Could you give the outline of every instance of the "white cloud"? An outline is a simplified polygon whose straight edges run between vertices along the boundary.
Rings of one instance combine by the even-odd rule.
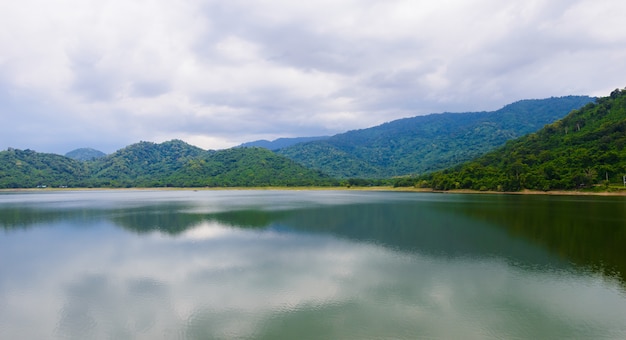
[[[255,136],[299,136],[328,134],[370,126],[398,118],[434,112],[492,110],[519,99],[575,94],[606,95],[614,88],[624,86],[622,74],[626,73],[626,32],[620,29],[625,5],[618,0],[541,1],[450,0],[442,1],[325,1],[308,4],[285,1],[195,1],[171,2],[160,0],[99,2],[70,0],[60,1],[27,0],[1,4],[0,61],[0,148],[9,146],[59,152],[89,145],[109,152],[135,141],[187,136],[206,148],[220,148],[251,140]]]

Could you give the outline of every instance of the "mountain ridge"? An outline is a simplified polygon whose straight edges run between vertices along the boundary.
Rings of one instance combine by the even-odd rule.
[[[431,187],[438,190],[465,189],[502,191],[537,190],[568,190],[593,187],[601,183],[605,190],[612,184],[621,184],[626,175],[626,89],[616,89],[607,97],[602,97],[589,104],[546,126],[538,131],[508,142],[503,146],[471,161],[452,168],[432,173],[417,179],[414,185]]]
[[[236,147],[260,147],[265,148],[269,150],[274,151],[297,144],[309,142],[319,140],[323,140],[328,138],[331,136],[315,136],[311,137],[292,137],[288,138],[284,137],[275,139],[271,141],[267,140],[258,140],[250,142],[243,143]]]
[[[595,98],[585,96],[567,96],[542,99],[521,100],[507,105],[498,110],[489,112],[441,113],[399,119],[369,128],[348,131],[323,140],[297,144],[276,152],[310,168],[317,169],[337,178],[382,178],[422,173],[439,170],[474,158],[512,139],[537,130],[543,126],[565,116],[570,111],[590,102]]]
[[[358,184],[364,172],[372,177],[387,178],[407,174],[412,175],[424,171],[436,171],[436,167],[446,167],[461,163],[471,156],[484,153],[493,149],[494,141],[502,144],[535,127],[555,116],[563,117],[565,108],[591,102],[592,98],[584,96],[569,96],[540,100],[525,100],[510,104],[495,112],[445,113],[400,119],[369,128],[350,131],[320,140],[296,144],[276,152],[257,147],[236,147],[219,151],[205,150],[176,139],[158,144],[141,141],[100,158],[80,161],[63,156],[10,148],[6,151],[0,151],[0,188],[36,187],[41,185],[79,187],[152,187],[175,186],[219,186],[338,185],[340,181],[332,178],[350,178],[347,183]],[[288,151],[304,148],[306,156],[321,162],[328,170],[341,169],[343,176],[330,175],[321,166],[311,166],[286,155]],[[492,119],[495,114],[500,120]]]

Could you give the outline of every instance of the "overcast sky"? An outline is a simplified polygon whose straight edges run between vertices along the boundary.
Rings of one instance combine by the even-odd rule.
[[[109,153],[139,140],[161,142],[176,138],[206,149],[221,149],[258,139],[326,135],[377,125],[395,119],[431,113],[494,110],[521,99],[569,95],[607,96],[613,89],[626,87],[626,0],[407,0],[320,0],[316,1],[166,0],[21,0],[0,2],[0,151],[10,147],[62,154],[79,147],[92,147]]]

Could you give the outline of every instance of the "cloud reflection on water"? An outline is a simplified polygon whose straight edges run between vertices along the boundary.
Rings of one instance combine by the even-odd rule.
[[[111,222],[120,222],[119,215],[100,214],[97,219],[74,220],[54,219],[47,227],[6,233],[0,239],[0,244],[30,245],[30,251],[38,249],[38,256],[19,256],[22,252],[19,246],[1,248],[0,301],[0,338],[49,338],[53,336],[65,339],[104,338],[186,339],[207,338],[420,338],[539,338],[552,337],[619,338],[625,335],[626,296],[618,283],[599,275],[560,265],[558,261],[545,261],[538,267],[515,265],[513,256],[534,247],[483,225],[474,225],[472,230],[502,245],[483,253],[470,244],[463,251],[449,257],[433,248],[420,251],[422,243],[415,241],[410,247],[386,238],[374,240],[375,228],[367,232],[372,215],[381,212],[366,204],[362,210],[350,205],[343,208],[292,210],[289,214],[251,215],[256,219],[270,222],[264,227],[234,227],[230,215],[212,215],[201,219],[194,226],[172,234],[159,228],[144,229],[156,221],[173,221],[169,218],[153,220],[154,210],[148,209],[148,219],[131,218],[123,221],[150,221],[140,234],[129,233]],[[431,218],[418,210],[422,222],[439,220],[440,224],[429,225],[433,233],[428,240],[439,240],[454,229],[459,220],[450,214],[446,219]],[[339,213],[356,223],[365,234],[360,236],[340,227]],[[523,261],[530,261],[549,254],[535,248],[536,253]],[[507,255],[500,249],[515,249]],[[408,233],[407,237],[428,236]],[[388,232],[398,232],[389,224]],[[465,243],[477,241],[467,237]]]

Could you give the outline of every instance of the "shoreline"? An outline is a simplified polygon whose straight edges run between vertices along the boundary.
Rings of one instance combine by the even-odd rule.
[[[574,191],[560,190],[549,191],[525,190],[514,192],[484,191],[465,189],[457,189],[444,191],[427,188],[401,187],[380,186],[370,187],[346,187],[342,186],[328,187],[321,187],[313,186],[311,187],[198,187],[194,188],[190,187],[147,187],[125,188],[6,188],[0,189],[0,193],[39,192],[86,191],[204,191],[243,190],[272,190],[301,191],[305,190],[334,191],[378,191],[401,192],[429,193],[438,194],[462,194],[515,195],[537,195],[560,196],[626,196],[626,190],[622,189],[615,191],[599,191],[597,192],[572,190]]]
[[[626,191],[601,191],[597,192],[587,191],[578,191],[556,190],[550,191],[528,190],[524,190],[517,192],[508,192],[486,191],[468,190],[462,189],[457,190],[453,190],[442,192],[443,193],[457,193],[480,194],[495,194],[518,195],[536,195],[559,196],[626,196]]]
[[[404,188],[396,188],[390,187],[391,191],[421,192],[428,193],[451,194],[468,194],[513,195],[537,195],[560,196],[626,196],[626,190],[610,191],[599,191],[595,192],[591,191],[584,191],[574,190],[570,191],[566,190],[557,190],[545,191],[525,189],[521,191],[485,191],[466,189],[456,189],[444,191],[445,190],[435,190],[428,188],[414,188],[410,187]]]

